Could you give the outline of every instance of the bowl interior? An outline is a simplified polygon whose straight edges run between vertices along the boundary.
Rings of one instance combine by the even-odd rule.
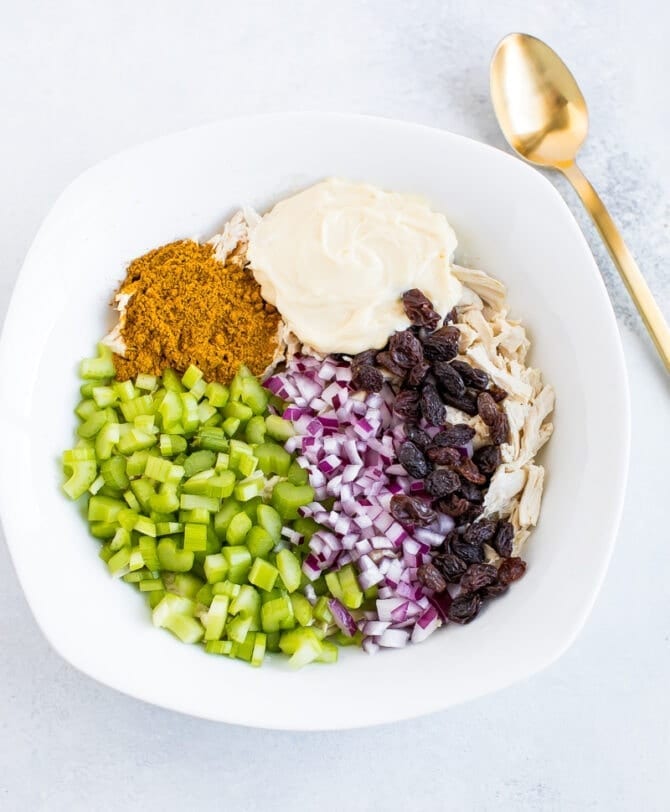
[[[602,581],[615,535],[624,490],[628,445],[628,403],[625,371],[616,323],[593,259],[569,211],[552,186],[534,170],[499,151],[448,133],[414,125],[364,117],[299,114],[246,118],[180,133],[128,150],[87,171],[65,191],[42,226],[21,272],[0,344],[0,415],[9,446],[0,459],[0,508],[13,560],[35,617],[53,646],[77,668],[121,691],[183,712],[248,725],[289,728],[340,728],[390,721],[436,710],[504,686],[547,665],[569,645],[585,619]],[[275,662],[255,671],[242,663],[208,655],[152,628],[144,600],[128,586],[110,579],[76,507],[60,495],[60,453],[73,443],[77,361],[90,353],[110,322],[109,301],[128,261],[151,248],[180,237],[209,237],[241,203],[263,210],[284,195],[331,174],[367,181],[385,188],[423,194],[448,217],[459,238],[458,261],[485,269],[507,283],[512,311],[528,326],[533,343],[531,361],[556,388],[555,434],[542,458],[548,472],[541,521],[527,548],[528,575],[469,627],[449,627],[418,646],[371,657],[344,649],[337,667],[311,667],[294,674]]]

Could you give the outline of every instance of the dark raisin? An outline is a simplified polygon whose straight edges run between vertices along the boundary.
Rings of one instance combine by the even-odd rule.
[[[417,420],[420,415],[420,395],[417,391],[407,390],[402,390],[396,397],[393,404],[393,409],[396,414],[403,418],[411,420]]]
[[[379,369],[367,364],[360,364],[353,367],[352,374],[352,387],[357,390],[364,390],[368,392],[378,392],[382,389],[384,382],[383,376]]]
[[[458,312],[456,307],[453,307],[447,314],[444,319],[443,324],[445,326],[450,325],[448,324],[455,323],[458,319]]]
[[[405,431],[406,439],[414,443],[421,451],[425,452],[427,448],[431,445],[431,440],[430,435],[418,426],[413,424],[407,424],[405,427]]]
[[[464,423],[448,425],[433,437],[433,445],[441,446],[464,447],[470,442],[475,435],[475,429]]]
[[[500,387],[496,385],[492,384],[487,391],[488,391],[496,402],[500,402],[504,400],[508,395],[506,391]]]
[[[477,400],[475,394],[467,390],[464,395],[460,397],[455,397],[445,392],[442,393],[443,401],[447,404],[462,411],[471,416],[477,415]]]
[[[440,499],[437,504],[438,509],[443,513],[447,514],[453,518],[457,518],[466,514],[470,511],[471,504],[468,500],[455,494],[451,494],[448,496]]]
[[[465,523],[473,522],[477,520],[483,512],[483,505],[481,504],[470,503],[469,508],[467,512],[459,521],[461,525]]]
[[[470,458],[464,457],[454,467],[461,477],[474,484],[481,485],[486,482],[486,477],[482,474],[481,474],[476,465]]]
[[[482,473],[488,476],[492,475],[502,462],[500,447],[496,445],[484,445],[475,451],[473,455],[473,460]]]
[[[464,561],[468,565],[484,562],[484,552],[482,546],[468,543],[461,536],[459,539],[454,541],[450,545],[453,553]]]
[[[494,520],[483,519],[473,523],[465,531],[463,538],[467,543],[472,544],[481,545],[485,543],[489,543],[493,538],[497,529],[497,522]]]
[[[439,465],[453,465],[459,463],[461,459],[461,455],[456,448],[435,446],[431,444],[426,450],[426,457],[432,462]]]
[[[527,567],[526,563],[520,557],[511,557],[503,560],[498,570],[498,577],[501,584],[506,585],[518,580],[524,575]]]
[[[423,343],[423,352],[424,356],[427,360],[432,362],[441,361],[450,361],[457,356],[460,336],[460,330],[456,327],[443,327],[440,332],[441,334],[435,333],[427,338]],[[445,330],[450,332],[445,334]]]
[[[403,524],[407,524],[417,526],[425,526],[436,520],[437,516],[434,510],[425,502],[417,498],[402,494],[397,494],[392,497],[389,510],[394,519]]]
[[[430,369],[430,365],[422,361],[411,368],[407,373],[404,380],[404,385],[413,388],[417,388],[422,382],[424,380]]]
[[[482,370],[473,367],[469,364],[462,361],[454,360],[451,364],[452,368],[456,371],[467,386],[477,390],[484,390],[488,386],[489,380],[488,374]]]
[[[423,361],[422,345],[418,338],[409,330],[406,330],[392,335],[389,341],[388,351],[391,357],[396,364],[406,370],[411,368]]]
[[[490,437],[493,443],[498,444],[507,442],[509,435],[509,424],[507,416],[504,412],[500,411],[494,423],[489,428]]]
[[[431,495],[435,497],[442,497],[454,492],[459,489],[461,483],[458,474],[447,469],[439,469],[432,472],[426,477],[424,485],[426,491]]]
[[[399,377],[404,377],[406,370],[395,362],[391,355],[388,351],[380,351],[376,357],[376,363]]]
[[[439,570],[448,583],[457,583],[465,572],[467,568],[466,563],[460,558],[452,553],[444,553],[433,556],[433,563]]]
[[[419,448],[412,442],[408,440],[403,442],[398,450],[398,459],[401,465],[407,470],[408,474],[416,479],[422,479],[431,471],[431,466]]]
[[[456,397],[462,397],[467,389],[462,378],[450,363],[443,361],[436,361],[433,366],[433,370],[438,382],[440,390]]]
[[[370,349],[357,354],[351,359],[351,366],[353,367],[361,365],[374,365],[379,350]]]
[[[415,288],[405,292],[402,296],[403,307],[408,318],[412,324],[421,327],[426,327],[432,330],[436,328],[440,320],[439,314],[434,309],[430,301],[420,290]]]
[[[494,425],[498,419],[500,412],[496,402],[488,392],[481,392],[477,398],[477,404],[478,412],[484,423],[490,427]]]
[[[453,600],[448,611],[448,618],[453,622],[461,624],[466,624],[472,621],[477,615],[481,606],[481,597],[475,593],[470,594],[464,594],[460,595]]]
[[[490,585],[482,589],[479,593],[483,600],[493,599],[505,593],[509,588],[509,586],[498,582]]]
[[[493,547],[500,556],[504,558],[508,558],[512,555],[513,547],[513,542],[515,533],[513,525],[508,521],[503,521],[499,522],[497,531],[492,543]]]
[[[424,586],[437,592],[441,592],[445,590],[447,586],[446,580],[436,566],[432,562],[419,567],[417,571],[417,578]]]
[[[476,504],[482,504],[484,499],[484,494],[481,488],[470,482],[466,479],[461,479],[461,486],[459,492],[465,499]]]
[[[478,590],[488,586],[496,582],[498,578],[498,570],[494,565],[483,563],[481,564],[474,564],[469,567],[461,579],[460,586],[463,592],[470,592]]]
[[[438,426],[445,422],[446,410],[434,385],[429,383],[422,386],[421,397],[421,410],[424,418],[429,425]]]

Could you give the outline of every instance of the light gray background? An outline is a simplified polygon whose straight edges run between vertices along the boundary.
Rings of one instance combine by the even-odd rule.
[[[357,732],[306,735],[247,730],[183,717],[121,696],[81,676],[51,651],[29,614],[3,542],[0,555],[0,809],[14,811],[182,809],[307,810],[439,809],[470,810],[659,810],[668,808],[670,637],[668,498],[670,387],[611,266],[570,190],[557,181],[588,237],[614,300],[629,367],[634,415],[630,482],[619,540],[602,594],[579,640],[558,663],[526,683],[471,704],[420,720]],[[14,279],[39,223],[62,188],[87,166],[133,143],[174,130],[245,112],[303,109],[358,111],[414,120],[450,129],[503,147],[486,94],[488,61],[496,42],[510,30],[526,30],[548,40],[568,60],[589,101],[593,132],[583,154],[583,167],[614,213],[665,311],[670,316],[668,98],[670,12],[661,0],[560,0],[428,0],[317,2],[282,0],[39,2],[0,2],[0,321],[4,317]],[[566,308],[580,291],[566,291]]]

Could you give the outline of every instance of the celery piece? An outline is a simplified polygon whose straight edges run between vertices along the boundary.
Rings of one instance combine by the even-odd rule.
[[[244,378],[241,383],[241,399],[244,404],[250,408],[255,415],[261,415],[266,411],[268,402],[268,392],[261,385],[255,377],[250,376]]]
[[[211,468],[207,470],[199,472],[185,481],[182,485],[182,493],[201,495],[210,495],[207,493],[208,487],[208,480],[212,478],[215,474],[215,470]]]
[[[203,619],[205,630],[204,639],[207,641],[220,639],[223,633],[228,614],[229,598],[222,595],[214,595],[209,608]]]
[[[160,433],[156,425],[156,419],[154,414],[140,414],[133,418],[133,426],[142,431],[153,434]]]
[[[193,600],[204,584],[201,579],[189,572],[184,573],[175,573],[170,590],[182,596]]]
[[[82,398],[87,400],[93,398],[93,389],[98,385],[107,385],[109,382],[103,379],[98,380],[91,380],[85,383],[80,386],[80,394]]]
[[[289,593],[295,592],[300,585],[302,572],[300,561],[296,555],[288,549],[282,549],[277,553],[276,560],[277,568],[285,587]]]
[[[131,422],[137,417],[143,415],[153,415],[155,410],[154,398],[149,393],[138,397],[135,397],[131,400],[122,401],[120,408],[123,415],[127,422]]]
[[[169,484],[164,484],[160,486],[158,493],[152,493],[149,498],[149,505],[152,511],[166,514],[170,514],[179,509],[179,497],[177,493],[177,486]]]
[[[261,496],[257,496],[241,504],[242,510],[246,513],[249,518],[254,522],[256,521],[256,517],[257,511],[258,506],[262,504],[262,500]]]
[[[194,441],[194,445],[202,449],[217,453],[227,451],[229,442],[223,426],[212,426],[207,428],[201,427]],[[206,466],[211,468],[211,465]]]
[[[174,370],[168,368],[163,371],[162,378],[162,383],[166,390],[178,393],[185,391],[184,387],[181,382],[180,377]]]
[[[267,635],[261,632],[256,632],[254,638],[254,642],[251,659],[251,665],[255,667],[260,667],[264,659],[267,641]]]
[[[237,468],[240,474],[245,477],[249,477],[255,472],[258,462],[257,457],[244,455],[240,459]]]
[[[340,601],[343,601],[343,594],[337,571],[331,571],[325,574],[325,580],[328,588],[333,597]]]
[[[189,392],[184,392],[179,395],[181,400],[182,410],[181,422],[187,435],[197,429],[199,424],[198,413],[198,406],[197,399]]]
[[[247,578],[251,565],[251,556],[247,548],[243,546],[229,546],[223,548],[222,553],[228,565],[228,580],[234,583],[242,584]]]
[[[150,498],[155,492],[154,484],[146,479],[143,478],[139,479],[135,479],[130,482],[130,487],[140,504],[143,510],[148,511],[150,507]]]
[[[232,656],[233,643],[231,641],[215,640],[208,640],[205,645],[205,650],[207,653],[227,656]]]
[[[154,522],[146,516],[140,515],[135,523],[134,529],[137,533],[154,538],[156,537],[156,530]]]
[[[176,434],[161,434],[159,438],[159,447],[161,454],[165,457],[172,457],[187,450],[187,442],[185,438]]]
[[[272,590],[279,574],[279,570],[270,563],[260,558],[256,558],[248,575],[248,579],[250,583],[266,591]]]
[[[120,526],[116,531],[109,545],[111,550],[117,551],[123,547],[129,547],[131,544],[131,535],[130,531]]]
[[[191,363],[181,378],[181,382],[186,388],[191,389],[199,381],[203,378],[203,372],[195,365]]]
[[[97,494],[105,485],[105,480],[101,473],[96,478],[90,486],[89,485],[88,491],[93,495]]]
[[[111,559],[115,551],[111,547],[109,543],[102,545],[99,550],[98,554],[101,559],[106,563]]]
[[[176,572],[189,572],[193,566],[194,558],[194,553],[189,550],[178,550],[175,541],[169,538],[163,538],[157,545],[157,555],[161,565],[161,569]]]
[[[288,596],[281,596],[263,604],[261,608],[261,622],[263,630],[267,632],[273,632],[282,629],[292,628],[295,622],[292,604]]]
[[[125,455],[129,455],[134,452],[149,448],[156,444],[157,440],[155,436],[146,432],[133,428],[122,436],[117,446],[119,451]]]
[[[259,444],[263,442],[266,434],[266,427],[264,418],[260,415],[255,415],[248,421],[245,427],[245,438],[248,443],[255,444]]]
[[[235,474],[231,471],[225,470],[207,480],[205,494],[218,499],[225,499],[232,495],[235,485]]]
[[[130,532],[134,529],[140,514],[136,511],[128,508],[125,508],[119,511],[117,518],[118,524],[124,529]]]
[[[281,633],[279,630],[274,632],[270,632],[266,634],[266,650],[270,652],[279,652],[280,650],[279,644]]]
[[[162,579],[159,577],[155,578],[144,578],[139,581],[138,585],[141,592],[149,592],[163,590],[164,585]]]
[[[232,599],[236,597],[240,593],[241,587],[240,585],[226,579],[225,581],[216,583],[212,585],[212,591],[214,595],[220,594]]]
[[[77,434],[84,439],[92,439],[108,421],[108,415],[107,410],[100,410],[92,413],[77,429]]]
[[[254,448],[254,454],[258,460],[258,466],[263,473],[268,476],[275,474],[282,476],[287,476],[291,462],[291,455],[281,446],[272,442],[263,442]]]
[[[183,466],[175,460],[173,463],[167,476],[166,484],[179,485],[183,479],[185,475]]]
[[[294,668],[299,668],[318,659],[322,653],[322,644],[313,628],[300,628],[282,634],[280,640],[280,648],[286,654],[291,655],[289,662],[289,667]]]
[[[148,570],[155,572],[160,571],[160,563],[157,554],[157,545],[155,539],[147,535],[142,535],[139,539],[138,544],[144,563]]]
[[[138,389],[153,392],[157,385],[158,380],[155,376],[143,373],[139,373],[136,378],[135,385]]]
[[[146,462],[150,455],[149,451],[145,450],[141,450],[133,453],[127,457],[126,467],[126,471],[129,477],[135,477],[140,476],[144,473],[146,466]]]
[[[240,586],[238,594],[233,599],[230,608],[231,615],[244,614],[255,618],[259,616],[261,605],[261,597],[257,590],[248,584],[244,584]]]
[[[214,467],[216,459],[216,454],[210,450],[201,449],[190,454],[186,459],[183,466],[186,478],[190,478],[196,474]]]
[[[342,592],[342,602],[347,608],[356,609],[360,607],[363,600],[363,592],[360,588],[353,566],[349,564],[338,570],[338,577]]]
[[[293,521],[293,529],[302,535],[304,539],[308,542],[316,531],[320,529],[319,524],[309,517],[299,517]]]
[[[140,504],[135,495],[131,490],[124,491],[123,497],[130,509],[134,510],[139,512],[141,508]]]
[[[206,424],[210,419],[218,414],[216,409],[209,404],[205,399],[198,404],[198,419],[201,424]]]
[[[226,435],[230,437],[234,436],[238,430],[241,424],[240,418],[230,417],[226,417],[222,423],[222,427]]]
[[[82,379],[89,380],[97,380],[115,377],[115,372],[111,350],[108,348],[103,348],[103,345],[98,345],[98,357],[94,358],[85,359],[81,361],[79,369],[79,375]]]
[[[234,516],[238,514],[242,510],[242,506],[234,500],[229,499],[224,502],[222,507],[214,517],[214,528],[217,535],[220,539],[225,539],[226,533],[229,525]]]
[[[82,421],[86,420],[99,410],[94,400],[89,398],[85,398],[79,403],[75,409],[75,413]]]
[[[166,619],[162,626],[171,632],[180,640],[185,643],[195,643],[200,641],[205,633],[201,623],[195,618],[190,616],[179,614],[174,614]]]
[[[146,596],[149,606],[152,611],[158,604],[162,600],[166,593],[164,589],[159,590],[149,591]]]
[[[205,551],[207,544],[207,530],[206,525],[190,523],[186,523],[184,527],[184,550],[201,551]]]
[[[311,625],[313,618],[313,614],[312,607],[307,598],[302,594],[298,592],[294,592],[290,597],[291,602],[295,618],[299,625],[305,627]]]
[[[229,454],[220,451],[217,455],[215,465],[215,469],[217,472],[225,470],[228,470],[230,461]]]
[[[344,647],[347,646],[360,646],[362,643],[363,637],[360,631],[358,631],[351,637],[346,635],[341,631],[336,633],[333,637],[337,644]]]
[[[120,511],[126,509],[125,502],[105,496],[96,495],[90,497],[88,505],[87,517],[89,522],[101,521],[102,522],[112,522],[116,521]]]
[[[295,486],[285,480],[276,484],[273,490],[272,497],[272,503],[275,508],[283,519],[288,520],[298,518],[298,508],[308,504],[314,500],[314,491],[312,487],[308,485]]]
[[[131,380],[127,380],[125,381],[114,381],[112,386],[120,401],[123,402],[127,402],[136,397],[137,393]]]
[[[329,624],[333,622],[333,616],[328,605],[329,601],[328,597],[326,595],[319,597],[313,609],[313,613],[316,620],[322,621]]]
[[[335,644],[327,640],[321,640],[321,652],[316,661],[320,663],[324,663],[331,664],[337,662],[339,653],[338,648]]]
[[[144,475],[149,478],[164,483],[169,479],[173,466],[172,462],[164,458],[153,456],[148,456],[146,462]]]
[[[92,389],[92,396],[98,408],[104,408],[113,404],[118,400],[118,396],[114,389],[110,386],[94,386]]]
[[[297,461],[293,461],[290,466],[287,475],[288,480],[291,484],[298,485],[304,485],[309,483],[309,475],[307,470],[301,467]]]
[[[241,502],[246,502],[258,496],[263,492],[266,482],[266,480],[262,472],[258,471],[242,480],[237,483],[234,489],[234,495],[237,500]]]
[[[268,415],[265,419],[266,423],[267,433],[274,439],[283,443],[295,434],[295,430],[291,422],[282,418],[277,415]]]
[[[183,532],[183,523],[179,522],[170,521],[168,522],[156,522],[156,536],[158,537],[176,534]]]
[[[206,556],[203,567],[208,583],[214,583],[222,581],[225,577],[228,571],[228,563],[222,554],[219,553]]]
[[[195,599],[198,603],[208,607],[210,606],[213,598],[212,585],[206,582],[198,591],[195,596]]]
[[[227,387],[217,382],[211,382],[206,386],[205,394],[209,403],[217,409],[225,406],[229,398],[229,392]]]
[[[130,557],[128,565],[130,571],[135,571],[140,570],[144,568],[144,562],[143,557],[139,548],[131,548],[130,553]]]
[[[254,450],[246,443],[235,439],[229,441],[229,467],[235,470],[239,470],[241,460],[245,457],[253,458],[254,454]]]
[[[79,498],[85,493],[95,480],[97,475],[97,466],[95,461],[90,461],[84,460],[64,464],[66,475],[69,471],[69,477],[62,487],[67,496],[74,500]]]
[[[67,466],[74,462],[87,461],[96,461],[96,456],[93,444],[81,445],[78,444],[75,448],[64,451],[62,457],[63,466]],[[80,440],[79,443],[87,443],[90,441]]]
[[[110,522],[96,521],[90,523],[89,528],[90,533],[96,538],[101,539],[112,539],[118,528],[118,522]]]
[[[243,615],[238,615],[229,620],[226,625],[226,632],[228,639],[238,643],[243,643],[249,632],[252,621],[251,617]]]
[[[122,547],[106,562],[110,573],[114,577],[120,577],[128,572],[131,555],[131,547]]]
[[[180,508],[184,510],[203,509],[213,513],[217,512],[219,510],[220,504],[219,500],[213,497],[209,497],[196,494],[181,493],[180,502]]]
[[[162,419],[163,427],[166,432],[171,432],[174,426],[180,422],[182,418],[182,403],[179,393],[172,390],[168,390],[165,395],[158,409],[158,411]]]
[[[186,523],[208,525],[211,517],[210,511],[202,508],[194,508],[196,509],[184,510],[179,511],[179,521],[185,524]]]
[[[257,519],[258,523],[268,534],[275,543],[279,541],[281,536],[282,520],[278,512],[272,506],[263,504],[258,506],[257,511]]]
[[[121,491],[125,491],[131,484],[126,472],[126,459],[121,456],[117,455],[103,461],[100,467],[100,471],[106,485]]]
[[[252,520],[243,512],[239,512],[233,517],[229,523],[225,534],[227,543],[231,545],[237,545],[242,543],[245,539],[247,534],[252,526]]]
[[[249,530],[245,538],[245,544],[253,557],[265,558],[271,551],[275,543],[269,533],[263,527],[256,525]]]

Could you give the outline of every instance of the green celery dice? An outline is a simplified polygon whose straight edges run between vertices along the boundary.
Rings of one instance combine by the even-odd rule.
[[[295,592],[300,585],[301,581],[302,573],[300,561],[296,555],[288,549],[282,549],[277,553],[276,560],[277,568],[285,587],[289,593]]]
[[[223,581],[228,571],[228,563],[225,558],[221,553],[217,553],[206,556],[203,567],[208,583],[214,583]]]
[[[263,558],[267,557],[273,548],[275,543],[267,531],[262,527],[255,525],[248,532],[245,538],[245,544],[254,558],[258,557]],[[262,506],[259,505],[259,511]]]
[[[228,544],[233,545],[241,544],[245,539],[247,534],[252,526],[252,521],[245,512],[238,512],[231,520],[228,525],[225,536]]]
[[[249,582],[258,587],[266,591],[272,590],[279,575],[279,570],[269,562],[257,557],[254,561],[248,576]]]
[[[268,534],[275,544],[280,540],[283,523],[279,514],[272,506],[263,504],[257,506],[257,519],[258,523]]]
[[[312,487],[308,485],[297,486],[285,481],[281,481],[276,484],[273,490],[272,497],[272,504],[280,515],[285,520],[289,520],[298,518],[298,509],[312,502],[314,498],[314,491]]]
[[[238,545],[228,546],[223,548],[222,553],[228,564],[228,580],[238,584],[244,583],[251,567],[251,555],[246,547]]]

